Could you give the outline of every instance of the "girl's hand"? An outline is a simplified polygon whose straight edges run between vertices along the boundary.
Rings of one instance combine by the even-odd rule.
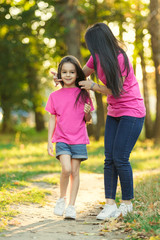
[[[87,115],[89,113],[91,108],[90,104],[85,103],[84,110],[84,111]]]
[[[92,85],[93,82],[94,84],[94,81],[90,79],[86,79],[88,80],[80,81],[79,84],[81,87],[81,89],[90,90]]]
[[[53,79],[55,83],[55,88],[59,83],[60,81],[61,83],[62,79],[58,79],[57,77],[57,73],[55,72],[51,72],[53,75]]]
[[[52,142],[48,142],[47,150],[49,155],[53,157],[54,156],[53,153],[53,146]]]

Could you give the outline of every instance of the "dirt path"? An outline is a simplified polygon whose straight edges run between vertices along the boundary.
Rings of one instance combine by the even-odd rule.
[[[100,210],[100,202],[104,202],[103,175],[101,174],[87,174],[81,173],[81,182],[76,204],[77,213],[77,217],[76,221],[72,220],[65,220],[64,221],[62,217],[58,217],[53,214],[53,207],[57,198],[59,197],[59,186],[52,187],[48,184],[42,183],[36,183],[40,187],[51,190],[52,192],[52,196],[48,196],[49,202],[43,207],[41,207],[36,204],[25,205],[15,206],[15,207],[20,213],[17,217],[12,220],[9,229],[0,235],[0,239],[19,240],[28,240],[32,239],[43,240],[87,240],[100,240],[109,239],[107,240],[125,239],[126,235],[118,231],[108,232],[104,232],[100,231],[102,228],[102,222],[96,220],[96,216]]]

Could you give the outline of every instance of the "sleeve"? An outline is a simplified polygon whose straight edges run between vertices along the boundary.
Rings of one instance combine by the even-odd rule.
[[[50,95],[47,102],[45,109],[47,111],[53,115],[56,115],[56,111],[54,105],[52,94],[50,94]]]
[[[94,69],[94,65],[93,58],[91,55],[90,57],[86,64],[87,66],[88,67],[92,69]]]
[[[124,57],[122,53],[121,52],[118,56],[118,61],[120,69],[122,76],[126,76],[127,74],[127,69],[125,69],[125,62]],[[130,68],[131,66],[129,59],[128,58],[129,64]]]

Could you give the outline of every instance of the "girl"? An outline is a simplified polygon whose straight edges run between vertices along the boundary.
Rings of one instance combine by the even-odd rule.
[[[103,23],[97,23],[88,29],[85,35],[86,43],[91,55],[83,69],[85,76],[88,76],[95,71],[97,77],[101,80],[104,85],[99,85],[90,80],[88,81],[81,81],[79,84],[82,89],[97,91],[107,95],[107,104],[108,102],[107,116],[105,132],[105,151],[104,174],[104,182],[106,203],[103,210],[98,214],[97,219],[104,220],[105,218],[123,216],[132,211],[133,207],[131,201],[134,197],[133,190],[133,182],[132,169],[129,160],[130,154],[141,132],[145,115],[145,108],[143,100],[141,96],[138,83],[134,74],[133,68],[124,50],[120,47],[119,43],[107,25]],[[117,185],[117,179],[119,175],[122,193],[122,202],[118,210],[115,201]]]
[[[56,156],[60,161],[62,169],[61,173],[60,182],[60,197],[57,201],[53,212],[57,215],[62,216],[65,211],[65,217],[66,218],[76,219],[76,212],[74,207],[76,198],[78,192],[79,184],[79,170],[81,161],[87,160],[87,153],[86,144],[89,144],[89,140],[86,127],[86,122],[90,121],[91,117],[90,111],[94,110],[91,100],[87,91],[81,89],[78,83],[86,77],[83,72],[79,61],[75,57],[71,56],[65,56],[61,61],[58,67],[58,77],[61,81],[61,89],[50,94],[47,104],[45,109],[51,113],[48,130],[48,154],[53,156],[53,147],[52,143],[56,141]],[[65,210],[66,200],[66,193],[69,181],[69,176],[71,181],[70,197],[68,206]]]

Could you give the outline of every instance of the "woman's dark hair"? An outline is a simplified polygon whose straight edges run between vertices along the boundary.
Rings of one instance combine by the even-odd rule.
[[[80,85],[79,87],[79,82],[87,79],[86,78],[86,77],[83,71],[80,63],[77,58],[71,55],[69,55],[62,58],[62,59],[58,66],[58,71],[57,75],[58,79],[61,79],[61,72],[63,64],[68,62],[73,64],[75,66],[77,73],[77,78],[75,82],[76,87],[80,88],[81,90],[76,99],[75,104],[76,106],[79,100],[80,101],[83,103],[86,103],[86,100],[91,98],[90,97],[88,91],[84,90],[86,89],[81,89]],[[64,85],[63,81],[60,82],[62,86]]]
[[[128,58],[124,50],[119,46],[119,42],[118,41],[115,37],[110,29],[106,24],[102,23],[96,23],[86,31],[85,38],[86,43],[89,50],[93,58],[94,62],[94,67],[96,74],[97,79],[98,77],[97,70],[97,66],[96,55],[97,53],[102,68],[106,78],[106,86],[113,91],[112,92],[112,93],[114,97],[119,97],[122,92],[123,88],[123,79],[121,71],[119,65],[117,57],[120,53],[122,53],[124,57],[125,65],[124,70],[127,69],[127,76],[129,72],[129,63]]]

